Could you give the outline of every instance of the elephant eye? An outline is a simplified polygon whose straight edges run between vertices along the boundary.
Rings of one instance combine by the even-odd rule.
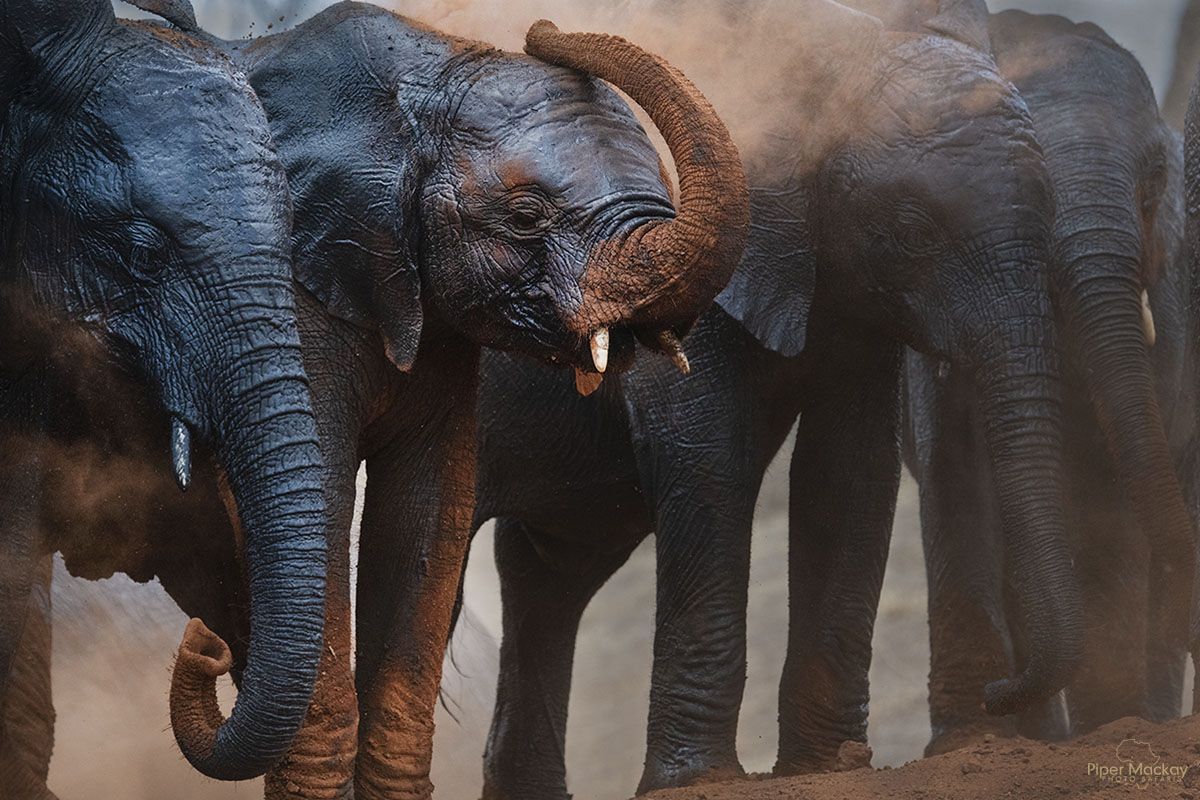
[[[551,223],[552,209],[549,204],[537,196],[530,194],[523,194],[510,200],[508,204],[507,222],[512,231],[519,236],[526,237],[532,237],[544,233],[549,227]]]
[[[896,241],[902,251],[910,255],[925,255],[929,254],[937,249],[939,234],[937,226],[926,214],[913,210],[903,209],[898,212],[896,218],[897,226],[895,232]]]
[[[150,222],[138,220],[128,224],[120,234],[123,241],[123,262],[126,268],[134,277],[144,281],[152,281],[169,259],[169,238],[162,230]]]

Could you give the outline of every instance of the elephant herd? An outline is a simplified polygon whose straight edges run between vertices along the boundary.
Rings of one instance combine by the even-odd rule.
[[[1200,100],[1192,101],[1185,139],[1163,120],[1141,65],[1095,25],[1014,11],[990,15],[982,0],[776,0],[713,3],[706,35],[740,43],[745,64],[677,60],[700,85],[724,69],[751,79],[712,103],[672,63],[621,38],[533,23],[522,55],[452,36],[370,4],[340,1],[289,31],[225,42],[201,29],[187,0],[136,0],[158,20],[118,20],[108,0],[0,0],[0,743],[0,798],[46,800],[54,721],[49,679],[48,558],[59,552],[75,576],[155,578],[190,617],[169,686],[170,723],[184,757],[205,776],[234,781],[265,774],[267,798],[429,798],[433,721],[446,645],[462,603],[462,570],[473,531],[494,518],[504,628],[496,706],[483,764],[485,800],[566,800],[565,726],[576,632],[587,602],[651,531],[657,551],[656,627],[645,767],[638,792],[742,775],[735,744],[744,681],[751,522],[765,468],[796,427],[790,474],[788,651],[779,690],[779,775],[832,769],[843,742],[866,740],[871,644],[902,464],[918,479],[929,591],[931,755],[996,734],[1065,739],[1126,715],[1164,721],[1181,714],[1185,661],[1200,648],[1200,615],[1193,613],[1200,483]],[[785,81],[754,85],[756,42],[779,43],[771,55]],[[367,465],[355,584],[350,576],[356,474]],[[673,178],[625,98],[645,111],[665,140],[679,180]],[[215,681],[231,672],[239,693],[228,719],[216,704]]]

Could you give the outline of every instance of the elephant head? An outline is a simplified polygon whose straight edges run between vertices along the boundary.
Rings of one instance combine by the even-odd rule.
[[[1193,524],[1178,480],[1156,392],[1153,357],[1156,336],[1151,296],[1168,263],[1168,250],[1175,247],[1172,217],[1176,200],[1166,196],[1168,183],[1178,178],[1180,146],[1177,135],[1161,118],[1151,85],[1136,59],[1092,23],[1077,24],[1058,16],[1009,11],[991,17],[991,43],[999,67],[1027,99],[1057,194],[1057,212],[1052,233],[1051,273],[1065,349],[1090,398],[1119,479],[1150,544],[1154,566],[1152,626],[1160,640],[1151,645],[1151,663],[1178,662],[1179,679],[1188,638],[1194,564]],[[1150,689],[1160,717],[1177,717],[1180,691],[1177,685]]]
[[[788,356],[802,353],[814,297],[846,321],[887,331],[913,348],[973,375],[1003,521],[1007,570],[1030,633],[1030,653],[1018,676],[988,685],[987,706],[994,713],[1008,713],[1056,693],[1068,680],[1082,653],[1080,597],[1065,537],[1059,367],[1048,268],[1053,199],[1050,181],[1027,107],[987,53],[987,14],[981,3],[938,2],[937,25],[912,31],[888,31],[879,19],[836,3],[816,0],[802,4],[813,47],[782,70],[805,78],[777,93],[792,96],[753,150],[744,146],[755,226],[741,268],[717,301],[767,346]],[[769,15],[758,23],[775,27]]]
[[[227,648],[195,619],[188,628],[175,669],[171,694],[172,725],[184,754],[202,773],[219,779],[245,779],[262,773],[283,755],[306,715],[322,646],[325,549],[325,514],[316,426],[299,348],[289,254],[291,217],[285,175],[273,148],[267,121],[246,79],[223,53],[183,33],[115,19],[109,0],[0,0],[0,61],[6,81],[0,91],[0,264],[6,289],[31,297],[51,315],[85,331],[122,373],[136,375],[173,423],[162,431],[163,451],[182,487],[189,481],[192,438],[207,444],[219,462],[245,540],[252,607],[248,662],[233,715],[225,722],[216,705],[213,680],[228,667]]]
[[[745,183],[736,149],[714,111],[688,80],[660,59],[616,37],[564,34],[545,21],[532,26],[523,56],[447,36],[370,5],[342,3],[328,9],[293,31],[253,43],[244,53],[252,83],[268,111],[296,201],[296,275],[335,315],[380,329],[390,359],[403,370],[412,366],[426,315],[431,312],[474,341],[573,366],[591,383],[610,366],[621,368],[631,359],[635,338],[675,353],[679,338],[726,282],[741,253],[749,223]],[[643,105],[666,137],[678,168],[682,197],[677,213],[671,202],[658,156],[627,105],[599,79],[609,79]]]

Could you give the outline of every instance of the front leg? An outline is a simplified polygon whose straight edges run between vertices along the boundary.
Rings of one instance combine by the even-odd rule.
[[[424,378],[416,373],[390,413],[368,433],[368,440],[379,441],[387,431],[387,442],[367,457],[368,478],[359,552],[356,680],[362,713],[355,787],[358,800],[382,798],[427,798],[433,793],[429,775],[432,752],[433,719],[454,603],[469,540],[474,499],[476,456],[475,414],[478,349],[463,343],[458,353],[442,353],[440,375]]]
[[[649,357],[626,377],[625,388],[642,487],[655,510],[657,568],[656,623],[645,767],[637,792],[729,778],[743,773],[736,751],[737,728],[746,675],[746,611],[750,563],[750,535],[756,501],[765,469],[789,432],[799,406],[799,361],[768,352],[726,314],[713,308],[701,320],[687,342],[693,371],[684,378],[665,360]]]
[[[900,346],[881,334],[827,330],[812,333],[813,368],[799,427],[790,472],[789,637],[779,696],[780,745],[775,773],[793,774],[834,768],[843,741],[866,742],[872,633],[882,584],[899,481]]]

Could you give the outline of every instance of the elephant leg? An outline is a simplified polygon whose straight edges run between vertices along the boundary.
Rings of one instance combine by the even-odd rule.
[[[743,774],[735,744],[746,675],[746,616],[750,561],[750,538],[756,500],[767,465],[785,439],[799,409],[799,362],[769,354],[725,320],[709,315],[689,338],[693,374],[683,379],[667,364],[653,373],[643,369],[625,381],[641,483],[656,512],[656,621],[645,766],[637,792],[725,779]],[[654,413],[669,407],[671,414]]]
[[[780,741],[775,774],[788,775],[833,768],[842,742],[866,742],[872,633],[884,574],[900,474],[900,347],[882,336],[826,331],[810,333],[814,360],[798,431],[790,472],[789,625],[787,652],[779,692]]]
[[[568,800],[565,758],[566,723],[576,637],[581,616],[594,594],[630,556],[637,542],[608,552],[564,541],[510,518],[497,519],[495,534],[495,557],[501,583],[503,630],[496,704],[484,759],[484,800]]]
[[[1010,737],[1016,733],[1013,720],[989,716],[982,707],[985,685],[1014,671],[1013,646],[1008,629],[1003,582],[1003,538],[995,489],[990,475],[987,447],[980,432],[969,378],[955,371],[939,379],[936,359],[909,355],[909,384],[921,386],[922,402],[910,397],[910,412],[923,418],[923,436],[915,469],[920,485],[920,518],[927,577],[930,644],[929,706],[932,735],[924,755],[934,755],[961,747],[990,732]]]
[[[0,533],[0,797],[36,800],[56,800],[46,787],[49,757],[53,744],[53,707],[49,692],[49,590],[51,559],[38,555],[35,516],[36,501],[41,483],[41,471],[35,448],[11,447],[6,455],[7,463],[0,474],[0,497],[7,516],[5,530]]]
[[[470,538],[476,467],[476,355],[463,357],[458,368],[432,380],[418,381],[410,391],[424,395],[424,406],[398,401],[382,425],[393,437],[367,458],[367,485],[360,540],[357,598],[357,685],[362,716],[359,734],[359,759],[355,775],[356,799],[429,798],[433,789],[430,777],[434,716],[455,598]],[[381,441],[382,435],[368,430],[365,441]]]
[[[353,781],[355,766],[359,712],[351,665],[351,626],[349,536],[352,524],[355,498],[356,463],[346,460],[351,447],[347,446],[338,461],[327,457],[326,499],[330,522],[326,585],[324,644],[317,681],[304,724],[285,757],[266,775],[264,786],[266,800],[338,800],[354,797]]]

